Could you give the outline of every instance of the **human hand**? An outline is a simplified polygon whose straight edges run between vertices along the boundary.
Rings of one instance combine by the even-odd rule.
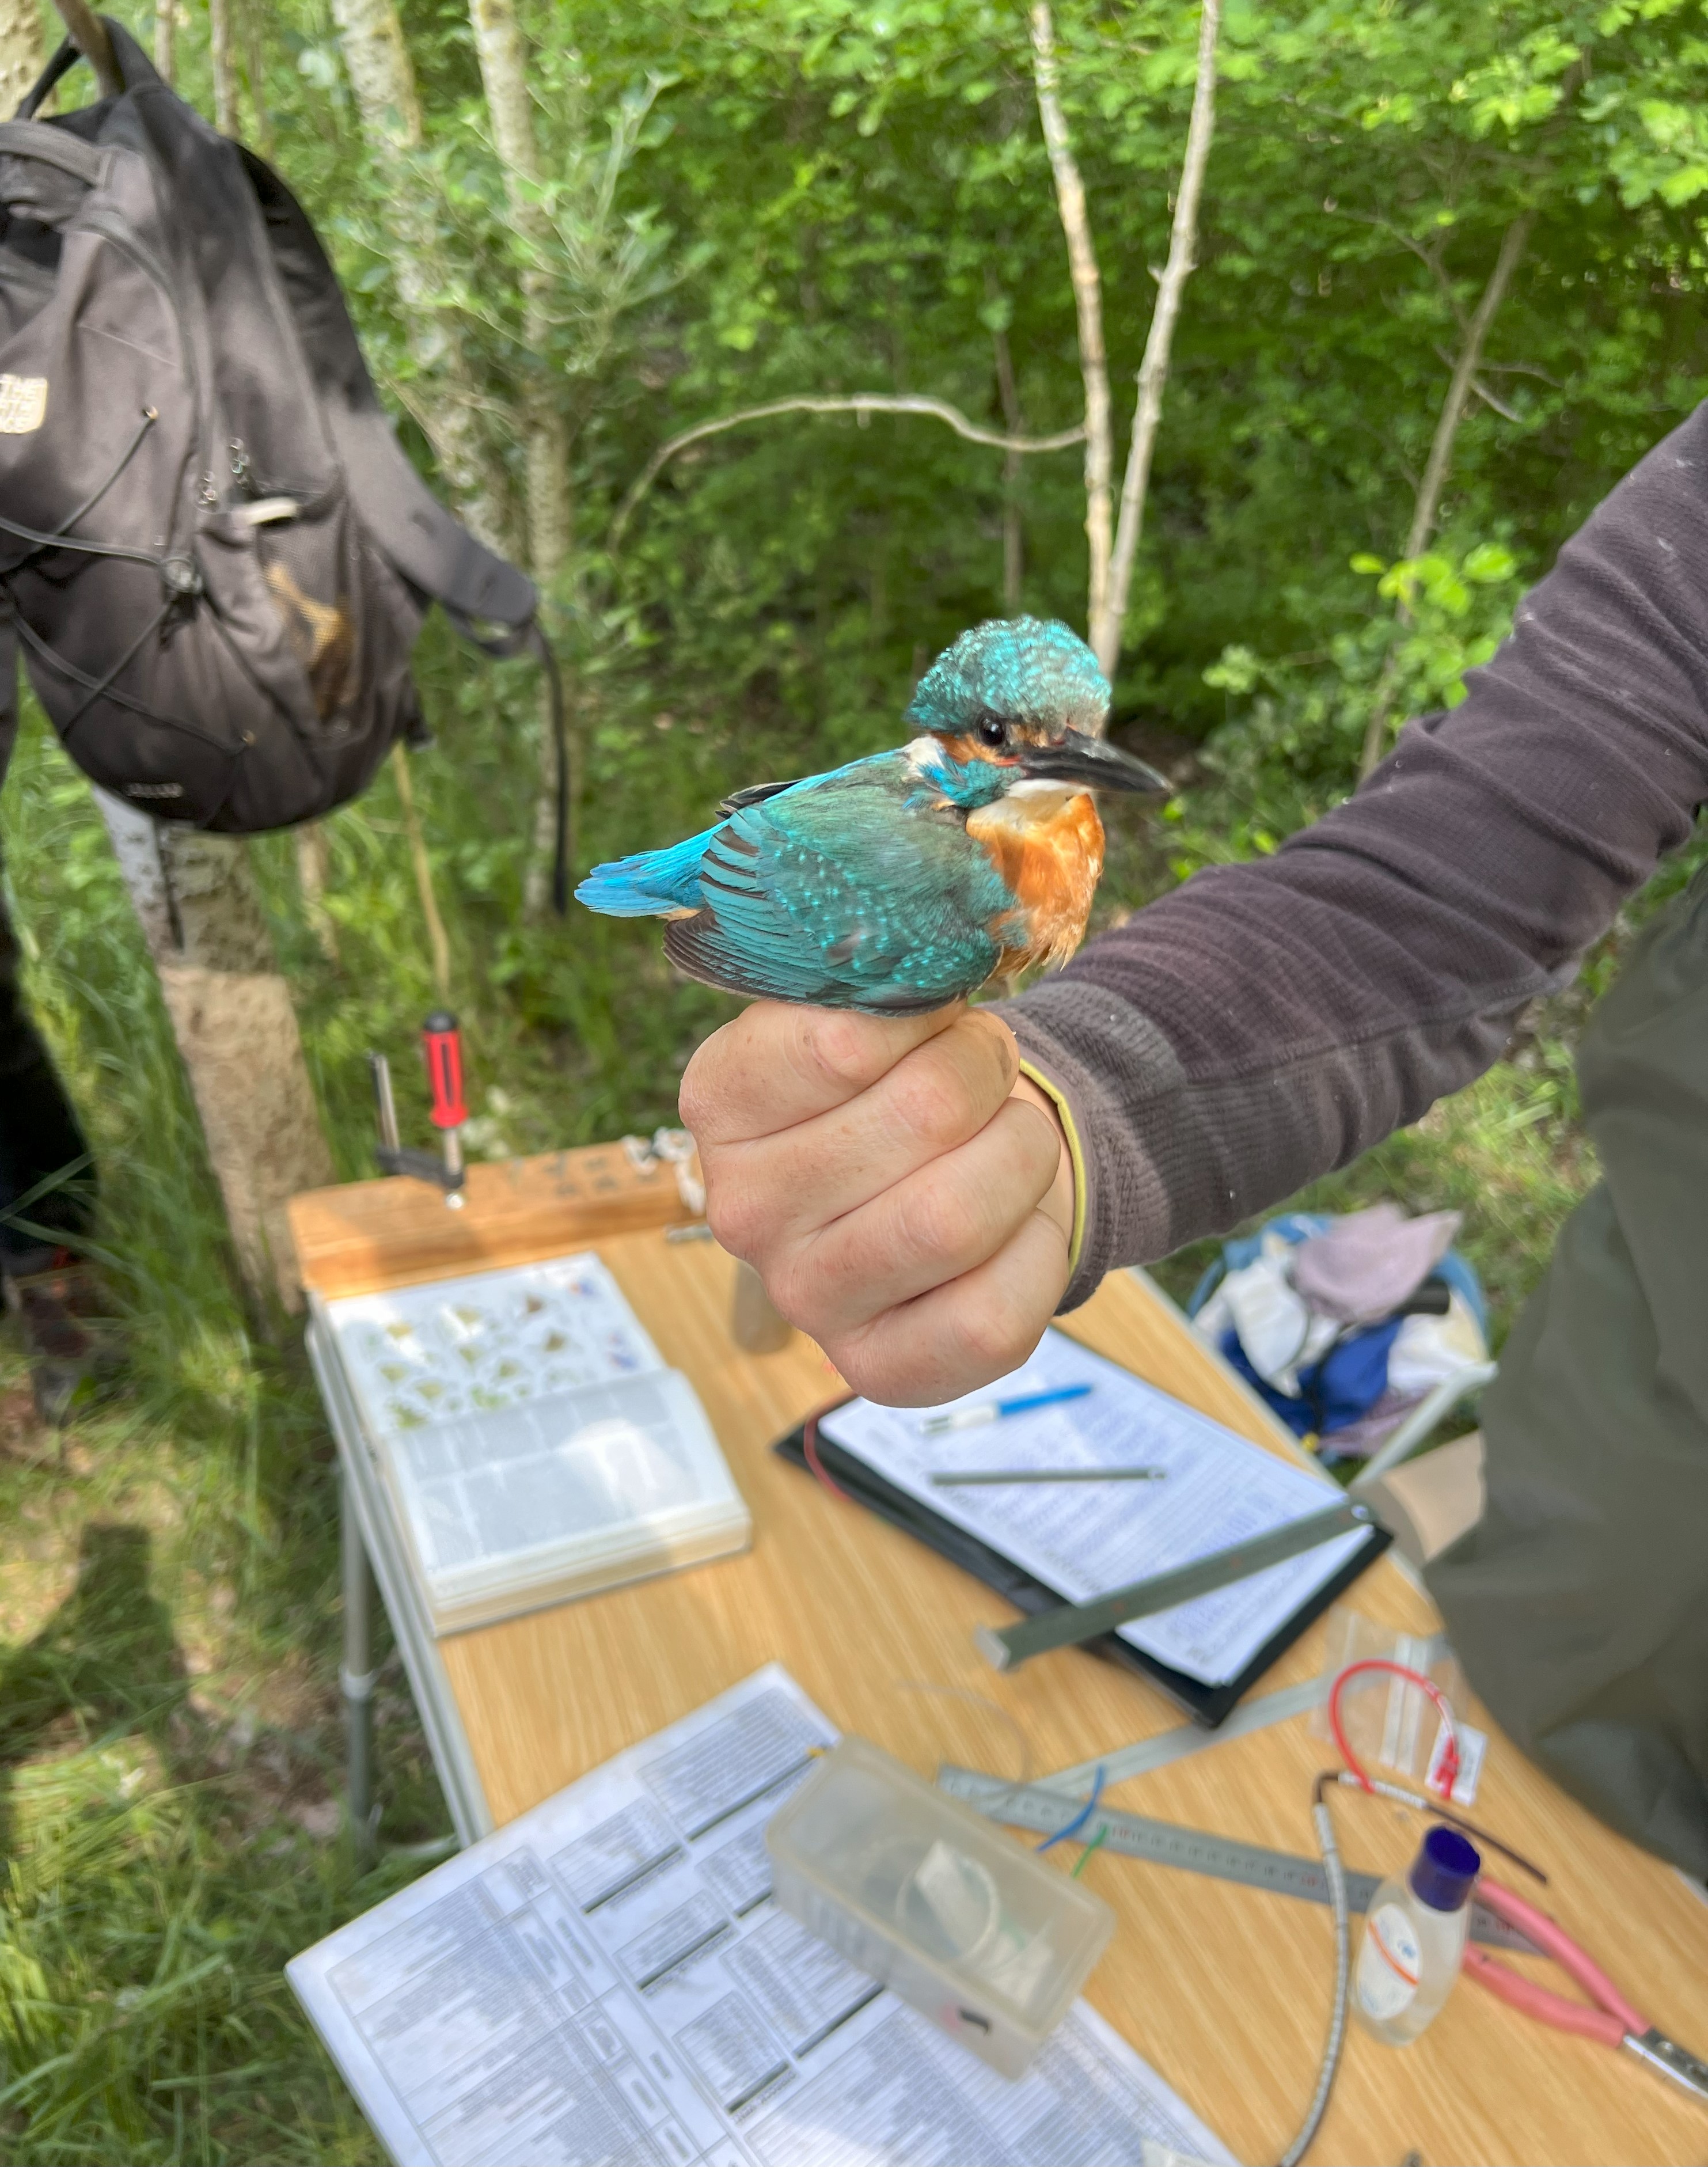
[[[816,1339],[854,1389],[887,1405],[934,1404],[973,1389],[1017,1367],[1034,1348],[1067,1285],[1074,1203],[1072,1168],[1060,1122],[1048,1096],[1020,1073],[1017,1044],[994,1008],[957,1006],[917,1017],[881,1019],[846,1011],[758,1002],[699,1046],[683,1078],[680,1113],[698,1144],[711,1227],[723,1247],[756,1266],[781,1314]]]

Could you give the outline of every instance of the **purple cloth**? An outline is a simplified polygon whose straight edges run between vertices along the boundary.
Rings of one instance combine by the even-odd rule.
[[[1395,1203],[1385,1202],[1339,1218],[1325,1232],[1299,1244],[1293,1253],[1292,1284],[1313,1310],[1345,1323],[1369,1323],[1388,1315],[1415,1292],[1451,1247],[1461,1222],[1459,1212],[1443,1211],[1408,1218]]]

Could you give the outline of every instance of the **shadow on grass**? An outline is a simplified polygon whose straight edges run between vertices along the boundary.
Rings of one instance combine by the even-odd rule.
[[[44,1628],[0,1666],[0,1860],[11,1857],[13,1848],[9,1797],[12,1772],[50,1742],[55,1730],[69,1718],[82,1746],[90,1730],[121,1730],[146,1736],[168,1772],[173,1761],[169,1719],[188,1694],[188,1677],[167,1607],[151,1590],[151,1534],[139,1526],[94,1523],[82,1529],[75,1587]]]

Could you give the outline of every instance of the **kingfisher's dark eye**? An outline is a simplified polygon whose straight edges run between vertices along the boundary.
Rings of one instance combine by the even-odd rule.
[[[983,744],[994,749],[1001,747],[1005,743],[1007,733],[1006,725],[1001,718],[987,714],[977,725],[977,733]]]

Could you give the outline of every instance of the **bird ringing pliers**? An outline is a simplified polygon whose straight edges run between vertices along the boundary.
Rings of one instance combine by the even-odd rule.
[[[1708,2064],[1661,2032],[1632,2006],[1586,1952],[1553,1920],[1512,1890],[1483,1875],[1476,1887],[1478,1899],[1506,1923],[1520,1930],[1547,1956],[1555,1960],[1591,1998],[1590,2005],[1567,1999],[1516,1972],[1472,1943],[1466,1947],[1463,1968],[1481,1984],[1517,2008],[1546,2024],[1629,2052],[1647,2065],[1679,2085],[1700,2103],[1708,2106]]]

